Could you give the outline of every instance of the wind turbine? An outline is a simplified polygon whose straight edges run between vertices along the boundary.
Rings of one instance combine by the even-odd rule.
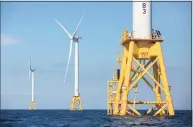
[[[32,91],[32,98],[29,108],[31,110],[36,109],[35,101],[34,97],[35,89],[34,90],[35,80],[34,82],[35,78],[34,80],[35,76],[34,78],[35,70],[37,69],[32,69],[31,64],[31,59],[29,59],[29,80],[31,77]]]
[[[82,110],[82,106],[80,101],[79,86],[79,46],[78,48],[79,44],[79,39],[82,39],[82,37],[76,36],[78,29],[83,18],[83,14],[73,34],[71,35],[64,26],[62,26],[60,22],[56,19],[55,20],[59,25],[65,32],[68,36],[70,40],[70,47],[69,52],[68,61],[67,65],[64,79],[64,83],[65,83],[67,74],[68,73],[68,69],[70,61],[72,49],[72,45],[73,41],[75,44],[75,81],[74,94],[72,98],[72,103],[70,107],[70,110]]]

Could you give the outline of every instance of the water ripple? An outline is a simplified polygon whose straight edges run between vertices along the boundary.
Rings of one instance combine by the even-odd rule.
[[[123,127],[127,126],[132,127],[146,127],[150,126],[154,127],[159,126],[163,127],[167,126],[184,127],[191,127],[192,121],[191,111],[176,111],[176,115],[173,117],[154,117],[148,116],[140,117],[120,116],[122,117],[114,116],[110,116],[106,115],[106,111],[104,110],[84,110],[81,112],[77,111],[59,110],[37,110],[33,111],[23,110],[1,110],[1,117],[0,126],[3,127]]]

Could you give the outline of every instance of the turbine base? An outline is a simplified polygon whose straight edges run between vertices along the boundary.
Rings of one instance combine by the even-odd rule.
[[[30,111],[31,110],[35,110],[36,109],[36,105],[35,101],[33,102],[31,102],[29,106]]]
[[[161,43],[160,44],[161,40],[157,40],[153,39],[159,37],[156,35],[152,35],[152,40],[142,39],[133,39],[128,38],[129,34],[127,29],[125,29],[121,38],[121,43],[123,47],[123,54],[120,62],[119,60],[120,72],[118,71],[116,76],[114,76],[112,80],[108,81],[107,94],[107,115],[116,115],[120,116],[131,115],[140,116],[145,115],[160,116],[164,115],[173,116],[175,115],[174,107],[172,99],[171,90],[171,86],[169,85],[164,59]],[[146,89],[138,90],[139,86],[142,85],[141,80],[143,80],[147,87],[149,87],[153,94],[151,96],[155,98],[153,101],[147,99],[142,101],[138,99],[136,95],[141,94],[145,95],[148,91]],[[145,114],[140,112],[140,110],[138,110],[136,105],[145,105],[150,103],[149,109]],[[131,94],[134,94],[132,98],[131,99]]]
[[[81,102],[80,95],[78,96],[73,96],[72,98],[72,102],[70,108],[70,110],[82,110],[82,106]]]

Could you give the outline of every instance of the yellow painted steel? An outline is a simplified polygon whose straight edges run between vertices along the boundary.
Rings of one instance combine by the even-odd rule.
[[[107,88],[107,114],[113,114],[113,106],[115,99],[116,92],[118,80],[118,76],[115,74],[114,73],[112,80],[108,81]],[[116,62],[117,60],[117,68],[119,68],[121,61],[120,57],[118,55]]]
[[[31,110],[35,110],[36,108],[36,103],[35,102],[31,102],[29,106],[30,111]]]
[[[119,78],[115,74],[112,80],[108,81],[107,90],[107,114],[112,115],[134,115],[141,116],[141,113],[134,106],[138,104],[144,105],[142,104],[151,104],[154,106],[148,110],[146,114],[149,115],[153,110],[157,110],[153,116],[162,115],[166,115],[165,110],[166,109],[168,114],[167,115],[171,116],[175,115],[173,103],[172,98],[170,91],[170,86],[169,86],[165,67],[164,62],[163,54],[161,46],[161,42],[163,41],[163,36],[158,36],[152,35],[152,38],[150,39],[133,38],[132,35],[128,31],[128,29],[125,29],[122,34],[121,39],[121,44],[123,47],[123,54],[121,59],[117,57],[117,62],[121,63]],[[154,94],[156,99],[155,101],[137,101],[136,98],[137,92],[138,94],[137,88],[140,84],[139,81],[143,79],[150,88]],[[129,100],[128,97],[132,89],[135,89],[135,96],[133,101]],[[143,76],[148,75],[154,83],[153,85]],[[153,71],[151,74],[149,71],[152,67]],[[165,99],[161,98],[165,95]],[[144,90],[139,92],[144,92]]]
[[[72,98],[72,102],[70,108],[70,110],[82,110],[82,107],[81,100],[80,96],[73,96]]]

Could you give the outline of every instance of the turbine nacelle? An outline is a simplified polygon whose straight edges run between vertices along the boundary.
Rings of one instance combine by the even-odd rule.
[[[36,69],[30,69],[31,72],[35,72]]]
[[[74,41],[72,42],[78,42],[80,38],[81,39],[83,38],[81,37],[75,36],[71,39],[69,39]]]

